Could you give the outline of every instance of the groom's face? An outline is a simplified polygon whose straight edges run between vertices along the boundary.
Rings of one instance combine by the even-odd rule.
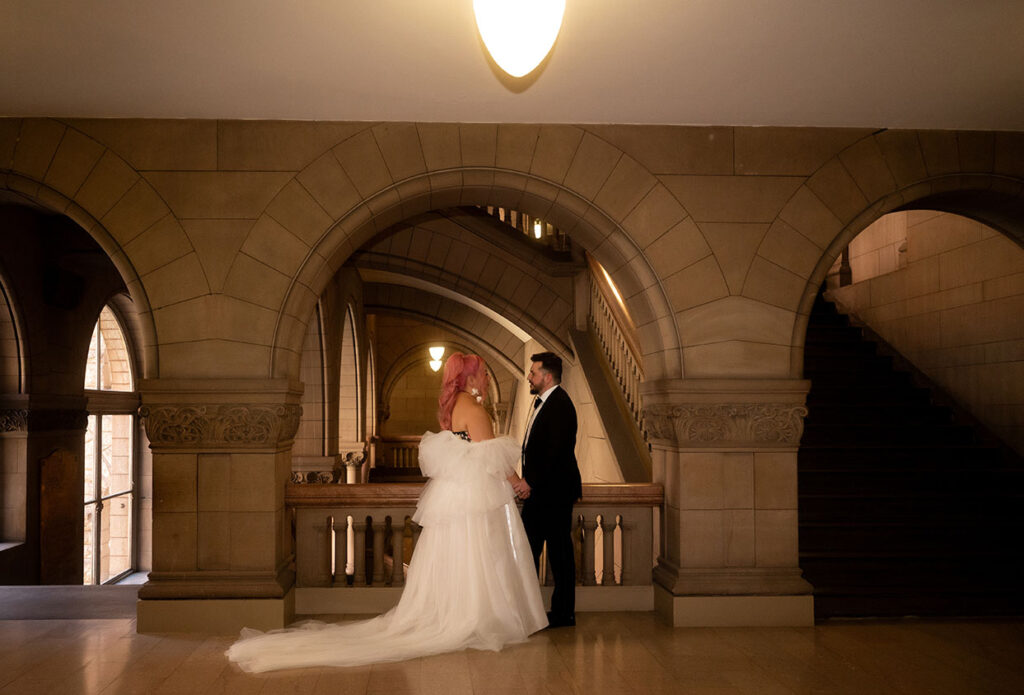
[[[527,376],[528,383],[530,384],[530,393],[537,396],[549,387],[550,374],[543,369],[542,362],[537,362],[533,362]]]

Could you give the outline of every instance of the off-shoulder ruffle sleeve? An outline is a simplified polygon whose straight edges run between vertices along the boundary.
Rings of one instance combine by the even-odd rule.
[[[421,439],[419,450],[419,463],[421,471],[429,479],[420,498],[413,520],[422,525],[442,523],[453,518],[490,511],[506,504],[514,499],[514,494],[506,478],[515,471],[520,451],[519,443],[507,436],[479,442],[467,442],[447,431],[437,433],[426,432]]]

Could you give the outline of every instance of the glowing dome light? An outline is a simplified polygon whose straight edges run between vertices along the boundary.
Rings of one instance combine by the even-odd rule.
[[[433,360],[440,360],[444,354],[445,350],[444,346],[432,346],[428,348],[429,354]]]
[[[490,54],[499,67],[513,77],[523,77],[535,69],[549,53],[559,33],[565,9],[565,0],[474,0],[473,4],[477,25],[482,39]]]

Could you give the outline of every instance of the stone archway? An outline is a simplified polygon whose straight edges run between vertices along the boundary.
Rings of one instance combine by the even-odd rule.
[[[807,270],[806,281],[792,300],[796,314],[791,343],[791,375],[797,378],[802,371],[804,338],[810,309],[831,265],[842,250],[860,232],[883,215],[898,210],[929,208],[969,216],[1000,230],[1020,244],[1024,244],[1024,169],[1019,153],[1024,149],[1024,138],[1020,134],[943,132],[882,131],[859,141],[822,166],[793,196],[781,213],[775,225],[819,249],[816,263]]]
[[[366,129],[346,140],[299,173],[268,207],[266,214],[280,220],[289,219],[290,231],[310,247],[295,270],[275,328],[271,375],[292,375],[302,331],[298,325],[329,276],[360,246],[377,233],[402,220],[430,210],[467,204],[501,206],[528,211],[560,227],[591,252],[608,270],[626,298],[628,308],[637,321],[649,378],[679,377],[682,373],[679,339],[675,319],[656,272],[643,252],[688,215],[661,183],[634,160],[592,134],[572,126],[432,125],[390,124]],[[680,232],[700,235],[696,229]]]

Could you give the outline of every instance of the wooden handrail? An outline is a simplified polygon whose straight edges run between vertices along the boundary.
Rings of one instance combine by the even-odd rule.
[[[306,484],[288,483],[285,490],[285,505],[291,507],[384,507],[415,506],[423,489],[423,483],[351,484],[347,485],[314,483]],[[583,485],[583,497],[576,505],[660,506],[664,499],[664,489],[660,483],[601,483]]]

